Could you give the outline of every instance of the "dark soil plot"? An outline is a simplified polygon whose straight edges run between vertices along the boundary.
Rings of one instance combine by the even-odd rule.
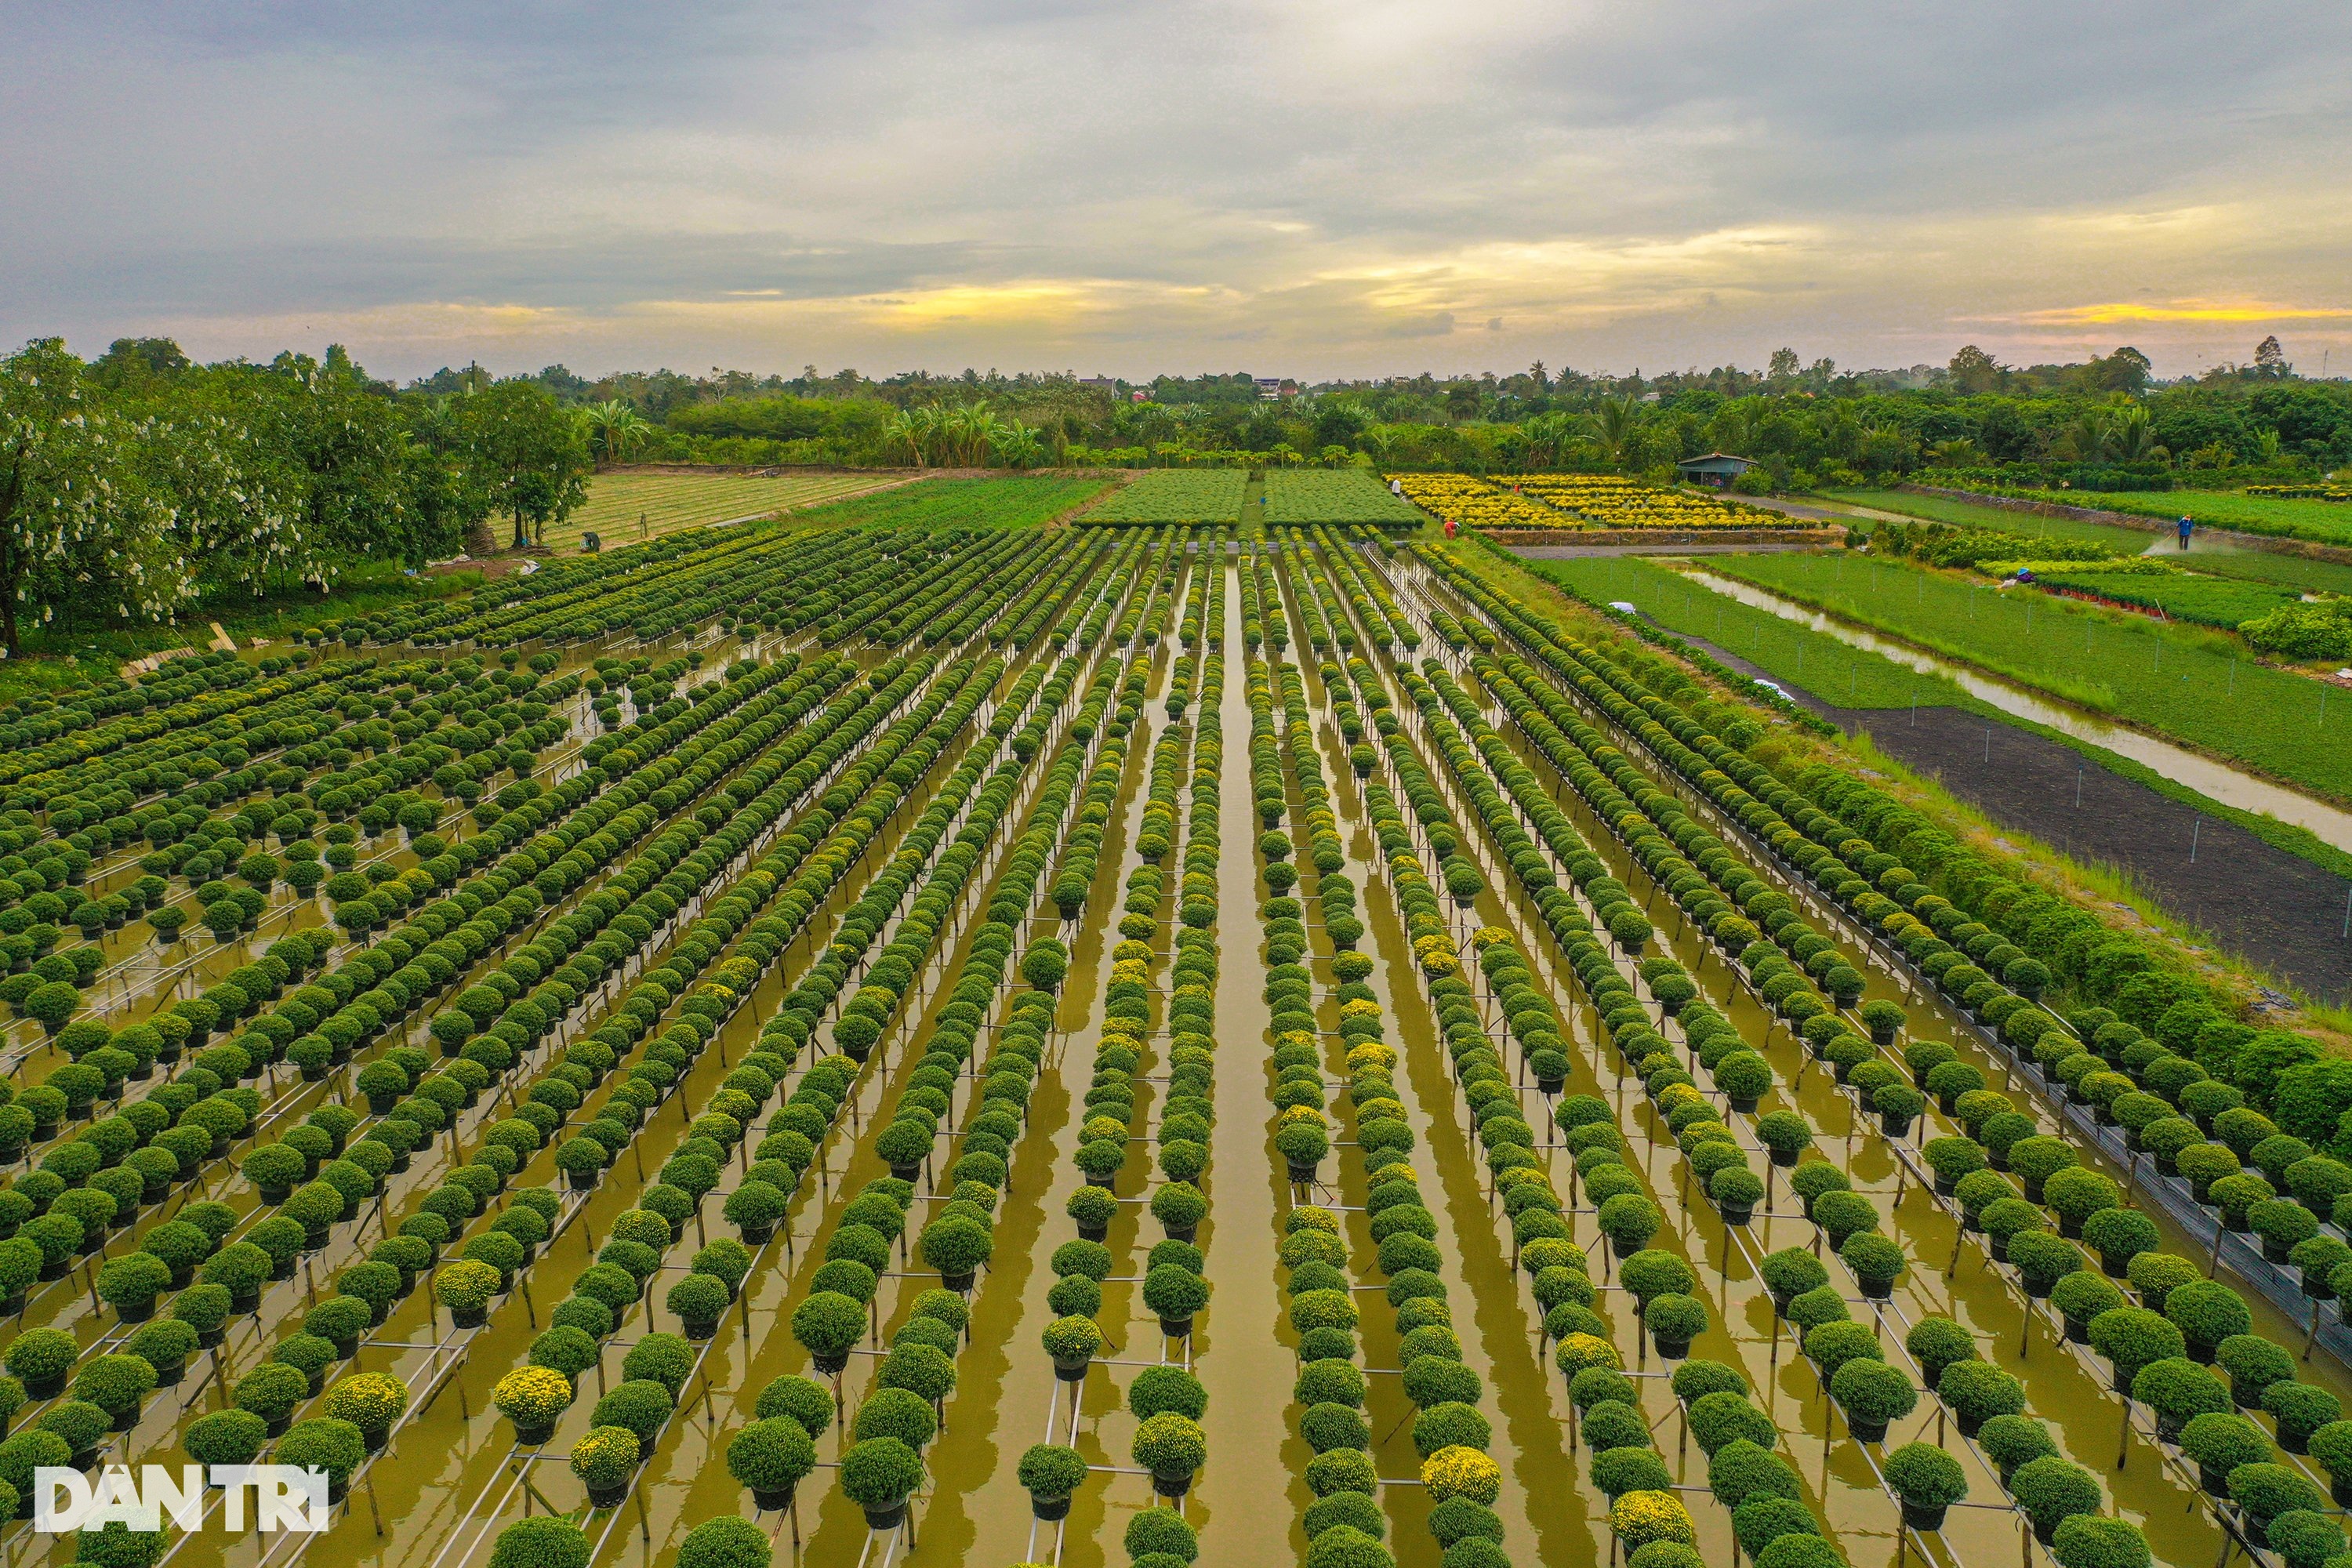
[[[1990,717],[1947,706],[1893,710],[1841,708],[1700,637],[1680,634],[1736,669],[1777,679],[1795,700],[1851,732],[1867,731],[1879,749],[2000,824],[2032,835],[2078,860],[2113,865],[2171,913],[2210,932],[2217,943],[2326,1002],[2352,1001],[2352,943],[2344,935],[2352,882],[2095,763],[2058,742]]]

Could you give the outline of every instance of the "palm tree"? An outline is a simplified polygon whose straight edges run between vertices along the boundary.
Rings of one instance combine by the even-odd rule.
[[[1531,467],[1548,468],[1557,466],[1563,449],[1572,436],[1575,425],[1565,413],[1550,412],[1534,416],[1526,421],[1524,427]]]
[[[1015,421],[992,421],[992,428],[988,438],[991,452],[1000,465],[1008,468],[1024,468],[1034,466],[1044,456],[1044,449],[1034,430]]]
[[[589,405],[584,412],[591,448],[600,464],[624,462],[629,452],[647,438],[648,426],[633,406],[618,399]]]
[[[1591,437],[1606,459],[1612,464],[1622,464],[1638,424],[1639,405],[1633,397],[1628,396],[1602,400],[1586,418]]]
[[[2133,405],[2116,409],[2108,423],[2109,440],[2116,460],[2127,463],[2150,462],[2168,455],[2155,437],[2147,409],[2144,405]]]
[[[2100,461],[2107,455],[2113,435],[2113,420],[2108,409],[2092,406],[2084,410],[2068,428],[2064,435],[2073,442],[2077,460],[2092,464]]]
[[[901,451],[908,453],[917,467],[922,466],[923,454],[920,433],[913,413],[906,409],[900,409],[886,421],[880,432],[884,452],[894,455]]]

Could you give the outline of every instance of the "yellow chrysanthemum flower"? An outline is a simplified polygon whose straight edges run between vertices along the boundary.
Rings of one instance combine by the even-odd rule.
[[[1595,1366],[1622,1371],[1622,1356],[1610,1342],[1588,1333],[1571,1333],[1560,1341],[1555,1352],[1555,1360],[1562,1373],[1571,1378],[1576,1372]]]
[[[1467,1446],[1454,1445],[1438,1449],[1424,1460],[1420,1474],[1433,1501],[1442,1502],[1452,1497],[1464,1497],[1482,1506],[1491,1505],[1498,1495],[1501,1475],[1498,1465],[1486,1453]]]
[[[1695,1544],[1695,1528],[1687,1509],[1674,1494],[1661,1491],[1641,1490],[1622,1494],[1611,1507],[1611,1528],[1630,1552],[1656,1540]]]

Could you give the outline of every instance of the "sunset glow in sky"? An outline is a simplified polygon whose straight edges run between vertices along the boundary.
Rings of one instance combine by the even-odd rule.
[[[2300,0],[2211,5],[1625,4],[1624,0],[1091,3],[466,6],[179,4],[8,8],[11,46],[0,58],[0,329],[12,342],[59,331],[86,354],[120,334],[171,334],[205,359],[345,342],[372,371],[405,377],[476,357],[494,369],[912,368],[1344,374],[1761,363],[1779,345],[1853,366],[1943,363],[1965,341],[2021,363],[2138,345],[2167,375],[2240,358],[2273,331],[2305,373],[2352,368],[2352,6]]]

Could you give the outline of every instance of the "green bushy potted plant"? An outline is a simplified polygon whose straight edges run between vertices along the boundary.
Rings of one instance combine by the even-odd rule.
[[[1197,1422],[1173,1411],[1158,1413],[1139,1424],[1131,1443],[1131,1455],[1135,1463],[1151,1473],[1155,1492],[1163,1497],[1181,1497],[1189,1489],[1193,1475],[1207,1458],[1205,1436]]]
[[[1997,1417],[2020,1414],[2025,1406],[2025,1394],[2022,1384],[2011,1374],[1988,1362],[1970,1360],[1948,1365],[1939,1377],[1937,1394],[1951,1411],[1963,1435],[1974,1437],[1986,1424]]]
[[[488,1568],[587,1568],[591,1557],[590,1543],[582,1530],[564,1518],[536,1517],[520,1520],[502,1530],[494,1546]]]
[[[690,1340],[708,1340],[715,1333],[718,1322],[731,1301],[731,1295],[723,1280],[708,1274],[689,1272],[672,1286],[667,1296],[667,1305],[680,1320],[683,1333]]]
[[[2233,1406],[2227,1387],[2210,1370],[2181,1356],[2153,1361],[2140,1367],[2132,1379],[2129,1392],[2133,1399],[2148,1405],[2154,1413],[2158,1436],[2166,1442],[2179,1442],[2188,1423],[2200,1415],[2229,1412]]]
[[[1899,1244],[1871,1231],[1851,1236],[1839,1249],[1839,1255],[1852,1271],[1864,1298],[1875,1300],[1887,1300],[1908,1262]]]
[[[1025,1450],[1019,1460],[1017,1474],[1021,1483],[1031,1494],[1034,1518],[1048,1522],[1067,1518],[1073,1496],[1088,1473],[1085,1458],[1075,1449],[1054,1444],[1038,1444]]]
[[[2096,1512],[2104,1500],[2098,1481],[2089,1470],[2063,1458],[2053,1456],[2034,1459],[2021,1467],[2010,1479],[2011,1494],[2030,1522],[2036,1539],[2048,1546],[2059,1524],[2068,1517]]]
[[[818,1373],[830,1376],[839,1373],[846,1365],[850,1352],[866,1334],[867,1313],[859,1300],[835,1290],[813,1290],[793,1311],[790,1326],[795,1340],[808,1352]]]
[[[2230,1498],[2231,1474],[2242,1467],[2269,1460],[2272,1450],[2269,1438],[2255,1423],[2235,1413],[2210,1413],[2194,1415],[2184,1425],[2179,1440],[2183,1455],[2199,1467],[2200,1483],[2207,1492],[2223,1499]]]
[[[870,1530],[894,1530],[904,1519],[907,1500],[923,1481],[923,1463],[915,1451],[895,1437],[879,1437],[860,1441],[848,1449],[841,1461],[840,1477],[843,1492],[864,1510]]]
[[[1707,1329],[1710,1318],[1706,1303],[1693,1296],[1678,1293],[1664,1293],[1650,1299],[1642,1316],[1660,1358],[1672,1363],[1686,1358],[1692,1340]]]
[[[1887,1455],[1882,1468],[1887,1482],[1897,1492],[1906,1525],[1929,1531],[1941,1530],[1948,1509],[1965,1499],[1969,1490],[1966,1474],[1958,1460],[1933,1443],[1916,1442],[1903,1447]]]
[[[788,1210],[790,1201],[784,1192],[769,1183],[747,1180],[727,1197],[723,1209],[724,1218],[736,1226],[745,1244],[756,1247],[769,1241]]]
[[[738,1433],[728,1446],[727,1465],[737,1480],[751,1490],[756,1506],[763,1510],[789,1508],[797,1486],[816,1466],[816,1451],[807,1431],[797,1422],[786,1416],[755,1421]]]
[[[573,1445],[569,1460],[571,1468],[585,1486],[592,1508],[614,1508],[625,1497],[628,1485],[640,1456],[641,1447],[637,1435],[625,1427],[603,1426],[593,1427]]]
[[[1785,1315],[1794,1299],[1828,1283],[1828,1269],[1806,1248],[1791,1247],[1774,1252],[1764,1258],[1759,1270],[1777,1313]]]
[[[234,1409],[210,1413],[196,1418],[185,1431],[181,1447],[193,1462],[207,1466],[230,1466],[250,1464],[258,1456],[268,1436],[267,1422],[247,1410]]]
[[[1083,1380],[1094,1356],[1098,1353],[1104,1340],[1100,1329],[1091,1318],[1068,1315],[1048,1324],[1043,1333],[1044,1347],[1053,1362],[1057,1378],[1063,1381],[1076,1383]]]
[[[696,1525],[680,1544],[676,1568],[770,1568],[774,1550],[765,1531],[753,1522],[734,1515],[723,1514]]]

